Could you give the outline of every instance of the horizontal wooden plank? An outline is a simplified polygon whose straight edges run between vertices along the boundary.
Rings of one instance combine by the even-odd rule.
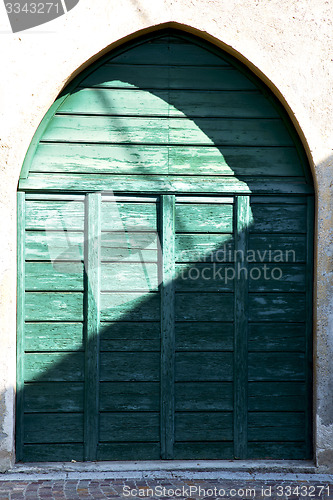
[[[24,378],[25,382],[79,382],[83,381],[84,367],[84,355],[80,352],[75,352],[71,353],[26,353],[24,361]]]
[[[24,440],[26,444],[39,443],[79,443],[83,441],[83,414],[58,413],[54,414],[44,413],[35,414],[24,414]]]
[[[253,219],[253,222],[249,229],[253,233],[267,232],[272,233],[306,233],[306,205],[285,205],[280,204],[272,205],[252,204],[251,207]]]
[[[99,443],[97,451],[97,460],[107,461],[112,460],[120,461],[121,460],[129,461],[138,460],[160,460],[160,443],[141,443],[135,442],[133,443]]]
[[[129,116],[133,115],[138,116],[168,116],[170,108],[168,100],[168,90],[150,92],[142,90],[132,90],[128,89],[124,90],[98,89],[85,88],[77,90],[66,99],[58,109],[57,113],[92,115]]]
[[[62,201],[69,202],[76,201],[85,202],[85,194],[64,193],[44,193],[34,192],[32,193],[26,194],[26,200],[41,201],[59,201],[64,202]]]
[[[156,89],[184,89],[223,90],[243,90],[256,89],[255,85],[245,76],[237,70],[227,67],[206,67],[204,71],[197,67],[167,66],[142,65],[134,64],[129,65],[113,64],[111,65],[104,65],[97,69],[81,82],[81,87],[127,88]]]
[[[272,412],[277,411],[305,411],[307,404],[306,388],[305,383],[301,382],[250,382],[248,385],[248,407],[249,411],[268,411]]]
[[[176,195],[176,203],[179,204],[215,204],[228,205],[233,204],[234,200],[233,196],[189,196],[185,195]]]
[[[248,176],[252,177],[259,176],[268,176],[279,177],[288,176],[303,177],[303,172],[295,147],[272,147],[266,146],[250,147],[242,146],[234,147],[229,145],[217,146],[192,146],[187,147],[179,146],[169,146],[169,173],[181,175],[223,175]]]
[[[220,442],[216,441],[217,442],[187,442],[175,443],[174,448],[174,460],[191,460],[195,459],[206,460],[232,460],[234,457],[234,445],[232,441],[228,442],[224,441]]]
[[[203,441],[207,442],[212,441],[231,441],[233,438],[233,416],[232,412],[192,412],[190,413],[176,412],[175,417],[175,441]]]
[[[176,350],[181,351],[219,351],[233,351],[233,343],[234,327],[232,323],[214,322],[201,322],[176,322],[175,327]]]
[[[49,262],[28,262],[25,266],[26,273],[25,278],[25,287],[26,291],[83,291],[84,285],[84,274],[83,263],[79,262],[67,262],[59,261],[55,263]]]
[[[46,231],[48,232],[42,231],[26,231],[25,236],[25,256],[26,260],[52,260],[54,268],[57,269],[61,261],[82,261],[84,256],[84,236],[83,232],[71,232],[66,230],[56,231]]]
[[[125,293],[116,292],[112,293],[102,293],[100,298],[101,308],[101,321],[114,321],[118,320],[125,321],[158,321],[160,317],[160,299],[159,294],[154,292],[148,293],[141,292]]]
[[[19,189],[26,191],[45,190],[65,192],[70,191],[78,192],[87,191],[108,191],[129,192],[147,194],[164,192],[173,193],[191,193],[220,194],[255,193],[283,193],[304,194],[313,193],[313,188],[305,183],[302,178],[266,178],[246,177],[239,179],[234,177],[212,176],[203,177],[179,176],[163,176],[153,175],[137,176],[104,174],[98,175],[75,174],[69,175],[56,174],[49,176],[42,175],[38,173],[31,173],[28,178],[19,180]]]
[[[122,145],[86,144],[83,149],[82,144],[58,143],[40,143],[37,149],[31,165],[30,172],[40,172],[47,173],[51,172],[70,173],[83,173],[138,174],[168,174],[168,147],[147,146],[135,145]]]
[[[123,231],[125,230],[133,234],[128,235],[130,236],[129,244],[134,241],[138,231],[156,231],[157,225],[157,205],[150,203],[132,203],[110,202],[103,202],[101,208],[101,224],[103,228],[103,231]],[[138,246],[148,239],[146,234],[137,242]],[[154,239],[151,235],[150,241],[154,241]]]
[[[303,441],[305,438],[305,412],[248,412],[248,440],[257,442],[262,441]]]
[[[177,382],[197,382],[201,381],[208,382],[231,381],[233,377],[233,355],[229,352],[176,352],[175,371],[175,378]]]
[[[103,322],[100,327],[100,351],[160,351],[160,322],[147,322],[141,323],[127,322],[109,323]]]
[[[125,121],[122,117],[89,116],[69,115],[55,115],[48,128],[43,135],[42,140],[56,142],[61,141],[65,142],[94,143],[129,143],[168,144],[168,136],[169,120],[161,118],[147,118],[127,117]]]
[[[73,460],[80,461],[84,461],[84,450],[83,444],[71,443],[66,444],[50,444],[46,447],[45,444],[23,445],[23,462],[58,462],[65,461],[70,462]]]
[[[304,322],[306,309],[305,300],[305,293],[268,293],[266,294],[257,292],[257,293],[249,293],[249,320],[255,322],[265,321],[272,322]]]
[[[143,382],[158,382],[160,378],[160,354],[157,352],[138,352],[132,353],[112,352],[114,353],[105,352],[100,355],[101,376],[100,380],[104,382],[104,381]]]
[[[193,292],[183,293],[177,292],[175,298],[175,309],[176,321],[233,321],[233,293],[224,293],[212,292],[208,293],[202,292]]]
[[[159,249],[159,242],[155,231],[150,230],[144,231],[140,231],[140,227],[135,231],[130,228],[130,230],[120,232],[116,230],[105,230],[103,226],[101,234],[102,260],[109,260],[113,256],[107,252],[116,251],[124,252],[125,248],[128,254],[124,255],[122,253],[113,255],[115,258],[126,259],[126,260],[135,255],[138,261],[140,260],[140,256],[139,252],[157,250]],[[153,209],[149,215],[143,209],[142,214],[143,218],[146,214],[148,220],[155,219],[155,215]],[[124,210],[119,216],[126,220],[126,215],[129,216]],[[141,206],[140,206],[135,209],[136,216],[140,210]]]
[[[268,196],[254,195],[250,197],[250,203],[254,205],[262,204],[267,205],[295,205],[302,205],[306,204],[306,199],[302,196],[293,195],[291,196],[278,195]]]
[[[225,146],[221,147],[211,146],[178,146],[125,144],[121,145],[105,144],[85,144],[84,148],[79,144],[73,144],[65,143],[39,143],[30,168],[29,172],[52,173],[82,173],[89,174],[100,173],[142,175],[155,174],[202,175],[253,176],[266,175],[278,177],[289,176],[303,177],[302,169],[295,147],[239,147]]]
[[[214,92],[210,91],[166,90],[162,91],[156,90],[152,91],[125,89],[97,89],[85,88],[77,91],[69,96],[58,109],[57,113],[90,115],[133,116],[196,117],[263,118],[275,118],[280,117],[270,102],[259,92],[238,92],[224,91]]]
[[[142,232],[135,234],[131,232],[123,231],[125,232],[113,233],[102,233],[101,252],[101,260],[105,262],[123,263],[136,263],[140,262],[145,263],[157,263],[161,258],[161,249],[153,248],[158,241],[158,234],[153,232],[147,233]],[[119,239],[128,239],[128,247],[125,241],[122,247],[120,242],[118,243],[116,235],[117,235],[118,233]],[[145,248],[143,246],[147,242],[149,247]]]
[[[238,118],[279,118],[279,115],[272,105],[261,93],[252,91],[248,92],[220,91],[189,91],[185,90],[174,91],[170,90],[167,100],[169,104],[169,116],[196,117],[215,117]]]
[[[233,411],[233,384],[230,382],[177,382],[175,385],[175,405],[176,411]]]
[[[36,201],[30,200],[26,202],[26,229],[43,230],[56,230],[60,231],[71,230],[83,230],[84,226],[84,203],[75,201],[62,202],[52,201]]]
[[[74,383],[64,382],[60,383],[56,382],[46,383],[36,382],[38,383],[29,383],[24,385],[24,409],[26,413],[49,412],[53,413],[58,412],[83,412],[83,383],[78,382]]]
[[[249,351],[264,351],[287,352],[293,351],[300,352],[305,352],[306,334],[306,324],[272,323],[267,324],[257,323],[249,323],[248,340],[248,345]]]
[[[145,341],[148,340],[160,340],[160,325],[159,321],[155,322],[145,322],[139,323],[122,321],[120,322],[102,322],[100,326],[100,336],[101,340],[118,340],[126,342],[133,340]]]
[[[100,411],[114,411],[153,411],[158,412],[160,408],[160,386],[159,382],[104,382],[100,384],[99,398],[100,404]]]
[[[198,234],[194,233],[190,234],[178,234],[175,235],[175,256],[176,262],[208,262],[233,262],[234,258],[234,249],[233,234]]]
[[[73,292],[26,292],[25,299],[25,319],[28,321],[83,321],[83,293]]]
[[[25,323],[25,336],[24,343],[26,352],[39,351],[77,351],[83,349],[83,323],[66,323],[39,322],[35,323]]]
[[[122,351],[137,352],[145,351],[143,352],[156,351],[160,350],[160,339],[149,339],[145,340],[137,339],[129,339],[125,340],[115,339],[111,339],[109,340],[100,340],[100,351],[103,352],[113,351],[115,352]]]
[[[92,143],[104,143],[165,144],[216,146],[292,146],[293,142],[282,121],[278,119],[250,118],[245,119],[221,118],[197,118],[193,119],[170,117],[172,118],[136,117],[119,117],[76,115],[55,115],[42,137],[42,141]]]
[[[248,459],[272,459],[283,460],[287,456],[291,460],[300,460],[309,459],[313,458],[307,453],[305,442],[249,442],[247,447],[247,451]]]
[[[181,233],[192,232],[190,233],[201,232],[232,233],[233,209],[233,205],[211,204],[176,204],[175,219],[175,228],[176,232]]]
[[[258,264],[250,264],[248,269],[249,285],[250,292],[305,292],[306,286],[306,267],[302,265],[279,263]]]
[[[248,373],[249,381],[305,381],[305,357],[304,353],[292,353],[262,352],[260,353],[249,353],[248,358]]]
[[[109,263],[104,263],[100,266],[101,280],[101,291],[157,291],[161,277],[159,280],[158,265],[154,263],[139,262],[133,263],[125,262],[127,263],[121,262]],[[138,259],[141,257],[138,254]]]
[[[159,413],[148,412],[144,413],[137,412],[125,413],[115,412],[117,413],[104,413],[100,414],[100,425],[99,438],[101,442],[155,442],[159,441],[160,434],[159,423]]]
[[[188,42],[176,37],[161,37],[143,43],[124,51],[120,54],[111,58],[109,63],[128,64],[173,65],[187,66],[191,65],[206,66],[211,65],[222,66],[228,66],[228,63],[221,57],[194,43]]]
[[[197,118],[193,119],[169,118],[169,124],[170,128],[169,133],[169,143],[174,144],[196,144],[222,146],[226,145],[233,146],[293,146],[292,140],[284,126],[283,122],[278,119],[250,118],[243,119],[223,118]]]
[[[297,234],[249,234],[249,251],[248,262],[276,262],[278,266],[282,262],[297,263],[306,261],[306,236]]]
[[[194,263],[192,264],[177,264],[176,268],[175,287],[177,292],[197,292],[201,291],[206,292],[210,291],[219,292],[232,292],[234,289],[234,268],[231,264],[203,263]]]

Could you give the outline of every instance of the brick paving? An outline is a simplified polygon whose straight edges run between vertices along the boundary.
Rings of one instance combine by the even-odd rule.
[[[0,500],[29,499],[33,500],[52,499],[56,500],[61,499],[73,500],[78,499],[138,499],[147,498],[151,500],[183,499],[190,500],[209,500],[222,498],[248,500],[253,498],[262,499],[270,498],[275,500],[282,499],[316,499],[321,500],[333,498],[333,480],[329,482],[308,480],[303,480],[282,481],[269,479],[261,480],[237,479],[233,480],[227,479],[212,480],[194,479],[189,480],[168,478],[164,480],[160,479],[121,480],[117,479],[80,479],[44,480],[0,481]]]

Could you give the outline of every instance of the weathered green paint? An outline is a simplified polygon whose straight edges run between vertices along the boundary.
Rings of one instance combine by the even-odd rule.
[[[144,442],[159,442],[159,412],[140,412],[122,413],[105,413],[103,412],[100,417],[100,442],[119,442],[119,438],[121,435],[121,441],[126,442],[134,442],[139,439]]]
[[[252,82],[238,71],[233,68],[217,67],[208,67],[203,71],[198,71],[198,68],[193,65],[189,67],[155,66],[146,65],[138,67],[136,64],[126,66],[122,65],[113,64],[102,67],[93,73],[85,80],[80,85],[87,87],[118,88],[144,88],[149,90],[154,89],[180,89],[185,88],[201,90],[251,90],[256,88]]]
[[[211,413],[206,411],[204,412],[183,412],[177,412],[176,419],[176,439],[178,442],[199,441],[207,442],[226,441],[231,441],[233,438],[233,416],[232,412],[215,412]]]
[[[239,273],[240,266],[243,270],[236,281],[234,296],[234,419],[233,423],[234,427],[234,450],[235,458],[243,459],[247,458],[247,440],[248,442],[247,429],[248,425],[247,418],[248,413],[247,402],[248,397],[247,393],[248,363],[248,280],[245,274],[248,269],[248,264],[246,258],[248,247],[248,240],[249,228],[252,222],[250,204],[250,200],[248,196],[237,196],[234,211],[235,224],[234,225],[235,251],[236,255],[235,264],[235,274]]]
[[[115,116],[121,114],[125,116],[157,116],[166,117],[170,116],[195,117],[252,118],[278,118],[279,116],[277,112],[266,99],[263,95],[256,91],[239,92],[227,91],[220,92],[196,91],[177,90],[148,92],[143,90],[118,89],[111,93],[108,89],[88,89],[80,90],[69,97],[58,110],[58,114],[102,115]]]
[[[160,352],[112,352],[114,353],[104,352],[100,356],[100,364],[101,368],[100,375],[100,380],[103,382],[117,381],[122,382],[132,381],[145,382],[151,382],[160,381]]]
[[[297,154],[293,147],[238,147],[226,146],[218,148],[214,146],[180,146],[124,144],[120,145],[110,144],[86,144],[83,150],[82,144],[60,143],[40,143],[35,155],[30,169],[30,173],[42,173],[46,175],[50,170],[51,164],[53,174],[83,174],[91,176],[91,174],[114,174],[145,175],[158,174],[159,176],[171,174],[178,175],[191,174],[202,175],[243,176],[266,176],[269,169],[269,175],[275,177],[297,177],[302,178],[302,170]]]
[[[149,47],[140,41],[129,50],[119,49],[120,54],[114,53],[110,59],[110,54],[106,59],[107,63],[128,64],[142,64],[182,66],[192,66],[194,62],[199,66],[228,66],[228,62],[220,56],[222,54],[215,54],[212,50],[202,47],[201,41],[195,44],[192,40],[186,39],[185,33],[177,33],[177,36],[166,35],[160,36],[158,35],[149,41]]]
[[[186,411],[190,412],[199,411],[233,411],[233,386],[232,382],[201,382],[177,382],[175,386],[175,407],[176,411]]]
[[[39,128],[27,154],[21,176],[18,209],[19,231],[17,456],[23,460],[131,460],[158,459],[311,458],[311,386],[313,186],[305,154],[285,112],[263,84],[231,56],[187,34],[168,31],[120,47],[81,74],[52,106]],[[249,275],[236,280],[223,278],[230,268],[235,270],[240,263]],[[281,267],[282,276],[277,280],[251,274],[264,267],[268,274]],[[252,260],[244,263],[234,250],[253,251]],[[157,235],[161,238],[163,257],[160,251]]]
[[[175,197],[171,195],[163,195],[161,202],[161,243],[163,256],[162,261],[161,311],[161,413],[160,420],[161,426],[160,430],[161,438],[161,459],[172,459],[174,454],[173,449],[175,437],[175,430],[174,417],[175,411],[174,406],[175,362],[175,287],[174,283],[175,277],[175,232],[176,220]]]
[[[213,193],[218,194],[246,194],[254,192],[268,194],[311,194],[314,190],[296,177],[278,179],[270,178],[247,177],[238,179],[231,176],[226,177],[218,176],[197,177],[183,176],[159,176],[155,175],[135,176],[111,175],[107,174],[99,175],[80,175],[76,176],[56,174],[49,177],[41,176],[32,172],[28,179],[20,181],[19,185],[20,189],[28,191],[43,190],[57,190],[61,192],[76,191],[103,191],[111,189],[116,192],[125,192],[154,194],[169,192],[175,194],[181,192],[205,194]]]
[[[159,382],[132,382],[104,382],[100,388],[100,411],[104,412],[139,411],[149,411],[160,412],[160,386]]]
[[[98,193],[92,193],[87,195],[86,202],[86,208],[87,212],[86,219],[85,264],[85,285],[86,289],[85,298],[85,383],[84,428],[85,460],[96,460],[98,440],[99,384],[99,338],[100,316],[100,248],[101,226],[101,195]]]
[[[25,431],[24,436],[26,444],[36,444],[43,443],[47,444],[56,443],[73,443],[82,442],[83,438],[83,414],[77,414],[65,413],[61,414],[40,413],[38,414],[25,414]]]
[[[26,353],[24,363],[24,378],[25,382],[80,382],[84,380],[84,353],[80,352],[62,353],[40,353]]]
[[[83,413],[84,397],[84,384],[81,382],[38,382],[26,384],[24,403],[26,412],[31,413],[47,413],[45,412],[56,413],[68,412],[73,413]],[[50,398],[50,392],[52,393]]]
[[[72,322],[68,323],[56,322],[30,322],[25,324],[25,352],[53,352],[66,351],[70,352],[83,350],[83,323],[76,323]]]
[[[304,382],[292,382],[288,381],[284,382],[279,381],[277,382],[257,382],[249,382],[248,387],[248,407],[250,412],[255,411],[268,411],[273,412],[286,411],[293,412],[304,411],[306,406],[306,386]]]
[[[118,116],[113,117],[80,115],[56,115],[52,121],[43,137],[43,141],[52,142],[91,143],[104,143],[165,144],[214,146],[292,146],[292,140],[278,119],[247,119],[217,118],[213,120],[208,118],[196,118],[195,121],[172,117],[168,119],[127,117],[125,124],[123,118]]]

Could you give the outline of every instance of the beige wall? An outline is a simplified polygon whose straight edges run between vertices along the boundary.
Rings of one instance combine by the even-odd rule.
[[[175,23],[214,42],[242,59],[273,88],[292,116],[307,149],[314,174],[318,192],[317,245],[317,294],[315,302],[316,325],[315,340],[316,414],[315,418],[316,452],[317,461],[322,467],[327,466],[333,471],[333,362],[333,174],[332,146],[333,90],[332,61],[333,5],[331,0],[226,0],[145,0],[99,1],[80,0],[79,4],[65,16],[40,27],[12,35],[4,8],[0,13],[0,42],[1,64],[0,93],[0,208],[1,212],[0,241],[0,470],[6,470],[13,461],[15,361],[16,222],[16,187],[25,153],[40,121],[59,92],[70,78],[92,58],[125,37],[142,30],[153,29],[161,23]]]

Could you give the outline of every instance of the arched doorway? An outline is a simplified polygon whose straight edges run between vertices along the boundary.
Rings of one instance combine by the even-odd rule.
[[[19,263],[17,453],[18,460],[73,460],[220,459],[243,458],[300,459],[311,458],[312,303],[313,185],[303,148],[284,110],[267,88],[234,58],[202,40],[175,30],[164,30],[119,47],[81,74],[59,97],[39,127],[26,159],[19,185]]]

